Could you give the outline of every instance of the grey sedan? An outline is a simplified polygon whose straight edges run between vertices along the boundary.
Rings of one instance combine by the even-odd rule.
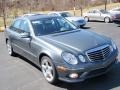
[[[118,50],[115,43],[110,39],[104,36],[102,36],[90,31],[79,29],[71,23],[65,19],[61,17],[57,16],[37,15],[31,15],[33,16],[23,17],[17,18],[11,25],[11,26],[6,29],[5,32],[6,39],[6,43],[8,50],[9,55],[13,56],[17,54],[16,53],[21,55],[28,59],[39,67],[40,67],[44,77],[50,83],[55,83],[59,80],[61,80],[67,82],[78,82],[83,81],[88,78],[91,78],[96,76],[101,75],[107,72],[117,60]]]

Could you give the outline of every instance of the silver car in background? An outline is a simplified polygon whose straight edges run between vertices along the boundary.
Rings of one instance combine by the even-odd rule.
[[[116,8],[114,8],[108,11],[112,14],[120,14],[120,7]]]
[[[65,18],[74,24],[79,27],[82,27],[86,25],[86,22],[84,18],[82,17],[72,16],[69,12],[65,11],[57,11],[55,12],[51,12],[47,14],[50,15],[61,16]]]
[[[99,21],[103,21],[107,23],[112,22],[114,19],[114,15],[113,15],[106,11],[102,9],[94,9],[90,11],[89,11],[85,13],[84,12],[84,17],[86,21],[95,20]]]

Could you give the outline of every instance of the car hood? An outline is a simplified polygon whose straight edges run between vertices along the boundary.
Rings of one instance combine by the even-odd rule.
[[[97,34],[90,31],[82,30],[76,30],[69,32],[65,32],[57,34],[46,35],[43,37],[42,38],[43,40],[55,46],[56,47],[60,47],[62,49],[77,50],[75,51],[81,52],[79,51],[83,52],[89,49],[100,46],[100,45],[107,44],[109,39],[103,36],[101,36]]]
[[[84,18],[82,17],[66,17],[67,20],[74,21],[84,20]]]

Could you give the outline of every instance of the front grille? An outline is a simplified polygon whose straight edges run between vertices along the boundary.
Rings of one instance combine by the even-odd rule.
[[[109,45],[105,45],[100,47],[87,51],[87,55],[90,61],[95,61],[104,60],[110,55],[111,49],[110,51],[110,46]]]

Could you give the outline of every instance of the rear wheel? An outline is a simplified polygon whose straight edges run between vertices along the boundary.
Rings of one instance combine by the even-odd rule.
[[[45,78],[49,83],[53,84],[57,82],[57,74],[54,64],[53,64],[51,59],[49,57],[45,56],[43,56],[41,60],[41,69],[43,74]]]
[[[7,40],[6,44],[7,46],[8,53],[10,56],[14,56],[15,53],[14,52],[12,48],[10,40]]]
[[[109,17],[105,17],[104,21],[105,23],[109,23],[111,21]]]
[[[84,18],[87,23],[89,21],[89,17],[85,16]]]

